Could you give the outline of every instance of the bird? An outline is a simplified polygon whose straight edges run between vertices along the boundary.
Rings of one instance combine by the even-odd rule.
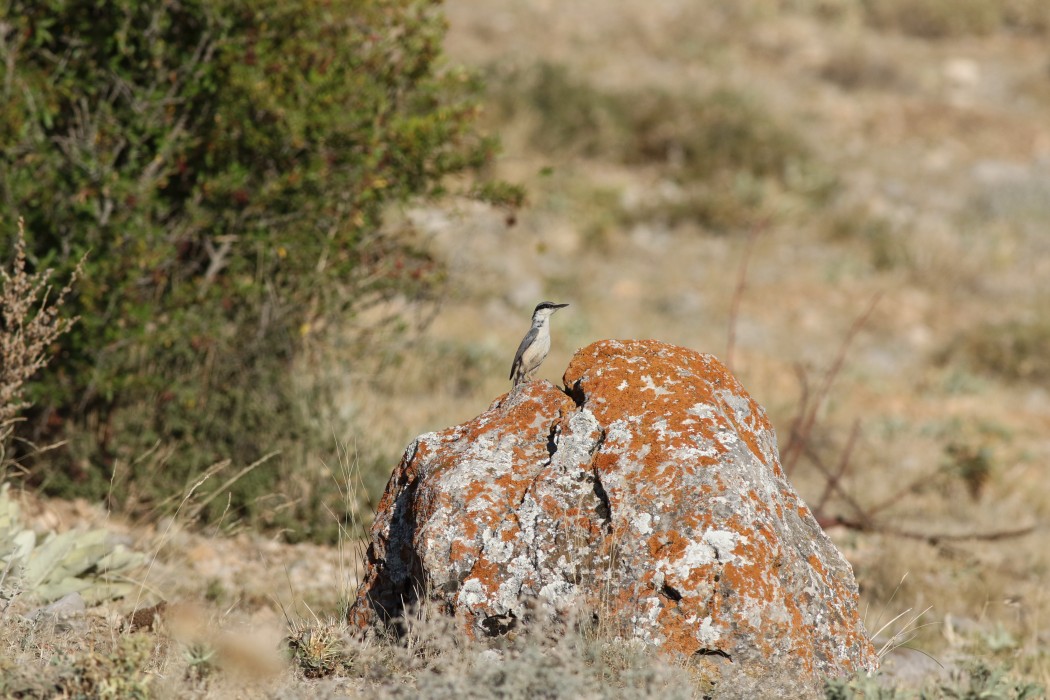
[[[529,379],[547,357],[550,349],[550,329],[549,322],[550,316],[560,309],[568,306],[568,304],[558,304],[546,301],[537,305],[533,313],[531,327],[522,340],[518,348],[513,361],[509,377],[513,382],[514,389]]]

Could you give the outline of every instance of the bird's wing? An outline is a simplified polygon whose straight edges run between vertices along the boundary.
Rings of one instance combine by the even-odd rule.
[[[513,361],[509,378],[513,381],[514,375],[520,364],[524,352],[535,339],[538,333],[538,328],[532,327],[522,340],[518,348]]]

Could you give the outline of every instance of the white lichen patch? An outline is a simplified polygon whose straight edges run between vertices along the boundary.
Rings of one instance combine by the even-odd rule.
[[[471,578],[464,581],[459,590],[457,598],[458,604],[470,607],[475,607],[486,603],[488,597],[484,586],[480,579],[476,578]]]
[[[686,581],[695,569],[712,565],[716,563],[723,564],[733,562],[738,558],[734,551],[738,543],[747,539],[736,532],[728,530],[706,530],[700,541],[689,542],[679,557],[673,561],[664,560],[658,563],[663,571],[677,580]]]
[[[644,536],[653,532],[651,524],[653,516],[648,513],[643,512],[635,515],[632,521],[632,525],[637,533]]]
[[[515,542],[512,540],[504,540],[500,532],[492,532],[488,527],[482,533],[482,548],[485,558],[497,563],[504,563],[509,561],[515,550]]]
[[[722,400],[733,409],[736,418],[739,422],[743,422],[752,415],[751,404],[747,398],[731,391],[725,390],[716,392]]]
[[[595,448],[600,438],[600,427],[592,412],[586,408],[570,416],[568,432],[559,434],[557,441],[557,448],[553,455],[551,464],[566,474],[566,478],[570,480],[569,472],[585,467],[590,464],[592,452]],[[566,487],[571,486],[570,481],[564,481]],[[575,476],[570,477],[574,480]]]
[[[748,538],[735,531],[713,529],[705,531],[702,541],[713,549],[716,553],[718,560],[723,563],[732,562],[738,558],[734,552],[738,544],[747,544]]]
[[[513,448],[498,449],[478,442],[473,444],[470,449],[462,453],[460,464],[462,468],[455,470],[448,470],[440,476],[442,480],[456,478],[463,480],[487,482],[491,481],[491,476],[506,473],[512,469],[513,461]]]
[[[496,594],[495,598],[491,603],[492,611],[498,614],[504,614],[509,611],[514,611],[519,609],[521,605],[521,595],[523,587],[523,579],[516,577],[512,577],[501,582]]]
[[[628,427],[626,420],[619,419],[609,425],[606,432],[606,444],[629,444],[632,436],[632,432]]]
[[[569,426],[574,434],[583,435],[589,435],[590,433],[600,431],[600,426],[592,411],[586,408],[584,408],[571,415],[569,422]]]
[[[709,616],[703,619],[698,627],[695,635],[698,641],[705,646],[711,646],[717,644],[721,638],[721,630],[713,624],[713,619]]]
[[[519,582],[536,573],[536,564],[529,552],[521,552],[508,563],[506,570],[510,579]],[[518,588],[521,588],[519,583]]]
[[[720,452],[711,445],[705,441],[703,446],[683,446],[676,449],[675,456],[686,463],[699,461],[703,459],[717,458]]]
[[[668,395],[672,393],[672,391],[657,385],[651,375],[643,375],[641,378],[644,384],[641,388],[642,391],[653,391],[654,396],[658,397],[664,395]]]
[[[554,581],[542,587],[538,594],[541,599],[558,609],[562,609],[572,604],[577,592],[577,586],[566,581]]]
[[[543,510],[531,493],[527,493],[522,500],[516,512],[517,517],[520,530],[519,540],[525,542],[532,542],[536,540],[537,523],[544,514]]]
[[[633,636],[649,644],[658,644],[660,637],[654,637],[653,632],[658,626],[659,613],[662,609],[662,604],[659,597],[653,596],[640,601],[638,605],[639,613],[631,617],[631,621],[633,625]]]
[[[714,418],[714,409],[709,403],[697,403],[686,410],[686,413],[693,415],[703,420]]]
[[[727,430],[717,432],[714,439],[720,444],[727,449],[730,449],[738,443],[741,440],[736,432]]]
[[[629,384],[626,380],[622,380],[620,384],[616,387],[618,391],[622,391],[628,388]]]

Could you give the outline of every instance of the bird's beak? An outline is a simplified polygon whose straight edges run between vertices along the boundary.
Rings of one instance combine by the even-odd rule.
[[[567,304],[558,304],[554,305],[556,309],[560,309],[569,306],[569,304],[565,303]]]

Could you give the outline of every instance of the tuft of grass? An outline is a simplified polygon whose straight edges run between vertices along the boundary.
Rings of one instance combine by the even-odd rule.
[[[872,267],[880,272],[911,266],[911,255],[905,242],[890,221],[871,212],[868,207],[854,204],[838,207],[821,217],[825,234],[829,240],[835,243],[859,242],[867,249],[867,256]]]
[[[987,446],[978,446],[967,443],[960,443],[952,442],[945,447],[945,453],[950,471],[962,481],[972,499],[979,500],[994,472],[994,462],[992,450]]]
[[[501,104],[512,113],[523,107],[533,112],[539,118],[533,131],[534,144],[542,150],[552,154],[568,152],[586,157],[593,157],[605,154],[626,136],[629,127],[623,103],[615,94],[599,89],[589,82],[574,76],[563,66],[544,62],[539,64],[524,76],[527,86],[524,91],[516,90],[498,95]]]
[[[969,331],[950,345],[941,351],[939,358],[942,362],[957,360],[977,371],[1006,380],[1050,384],[1050,321],[1038,318],[1034,320],[1015,320],[982,324]]]
[[[902,697],[893,687],[885,687],[879,682],[878,677],[865,674],[860,674],[852,678],[844,679],[828,679],[825,683],[825,700],[853,700],[857,699],[870,700],[895,700]]]
[[[205,686],[210,678],[216,673],[218,669],[216,656],[217,652],[214,647],[203,641],[194,641],[185,645],[182,651],[182,659],[185,664],[184,678],[189,683],[196,686]]]
[[[976,662],[966,668],[953,672],[951,682],[937,687],[942,697],[963,700],[1033,700],[1046,697],[1046,690],[1036,683],[1019,680],[1013,677],[1005,667],[993,668],[981,662]]]
[[[843,89],[852,91],[866,89],[890,90],[900,88],[904,79],[896,64],[884,55],[857,45],[852,44],[842,48],[831,55],[820,70],[820,76],[825,80]]]
[[[1005,0],[1002,4],[1003,22],[1006,27],[1019,32],[1045,36],[1050,30],[1050,4],[1043,0]]]
[[[781,123],[757,98],[724,86],[694,98],[658,92],[639,96],[627,95],[622,98],[621,109],[626,113],[633,138],[625,143],[625,161],[631,164],[665,163],[684,180],[709,178],[720,172],[733,171],[786,181],[790,166],[812,157],[801,136]]]
[[[388,640],[367,649],[374,665],[377,653],[386,657],[385,665],[402,669],[402,683],[409,682],[413,696],[430,698],[497,697],[602,698],[694,698],[699,680],[688,664],[671,662],[643,644],[615,636],[594,634],[591,614],[580,610],[560,619],[536,609],[536,613],[503,636],[486,642],[469,640],[450,618],[422,608],[408,615],[404,622],[405,633],[400,643]],[[379,694],[395,690],[383,681],[371,689]]]
[[[350,670],[353,656],[347,643],[348,633],[346,623],[334,618],[309,621],[292,621],[289,625],[289,632],[286,639],[289,653],[294,664],[302,673],[305,678],[312,679],[328,677],[339,672],[345,673]]]
[[[544,154],[560,161],[576,157],[612,160],[626,166],[648,168],[678,185],[682,192],[672,200],[647,202],[624,217],[636,220],[656,218],[673,223],[689,219],[718,231],[750,226],[762,213],[755,214],[776,191],[786,191],[819,205],[836,191],[837,179],[821,165],[800,133],[782,120],[756,96],[724,85],[701,94],[673,93],[649,87],[619,91],[605,89],[575,75],[562,65],[540,63],[533,68],[492,79],[497,116],[503,122],[522,120],[531,123],[531,144]]]
[[[1004,18],[1001,3],[997,0],[863,0],[865,19],[876,28],[893,30],[909,35],[924,38],[945,38],[972,35],[988,35],[1001,28]]]
[[[1019,680],[1005,667],[993,668],[983,663],[977,662],[962,668],[954,670],[949,681],[930,685],[916,691],[900,689],[882,684],[878,675],[872,676],[863,674],[847,679],[829,679],[825,685],[825,700],[1035,700],[1046,697],[1044,688],[1038,684]]]
[[[862,0],[864,18],[868,24],[879,29],[896,31],[907,35],[928,39],[946,39],[969,36],[984,36],[1001,31],[1005,31],[1042,36],[1050,30],[1050,4],[1042,0]]]
[[[136,634],[119,638],[110,649],[92,648],[86,650],[58,653],[46,665],[17,663],[6,660],[0,662],[0,697],[51,698],[58,697],[110,699],[115,700],[149,698],[152,674],[147,671],[153,645],[148,635]]]

